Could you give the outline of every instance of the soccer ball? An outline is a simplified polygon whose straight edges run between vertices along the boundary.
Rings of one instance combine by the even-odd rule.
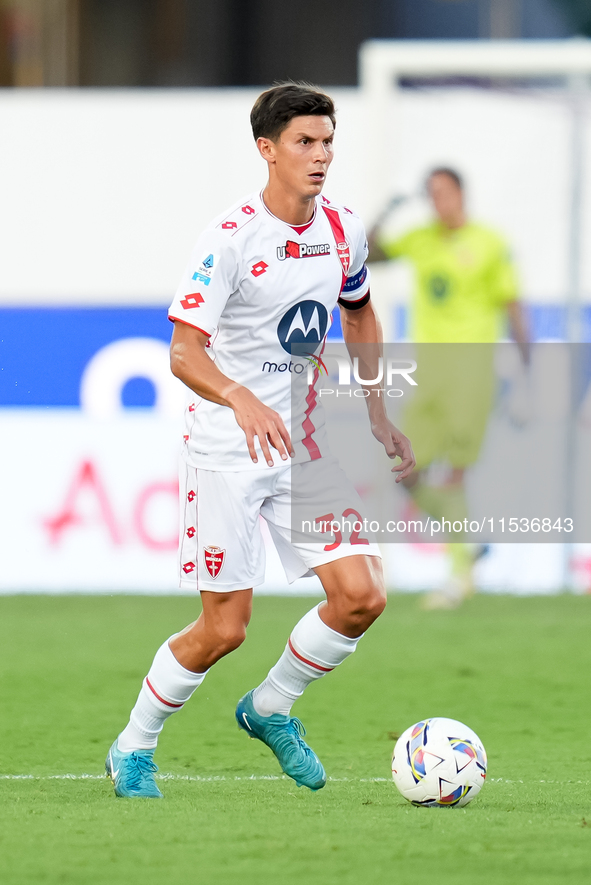
[[[479,738],[470,728],[458,721],[446,718],[432,718],[421,721],[407,729],[400,737],[395,746],[392,761],[392,774],[394,782],[403,797],[416,806],[439,807],[465,806],[480,792],[486,776],[487,758],[485,750]]]

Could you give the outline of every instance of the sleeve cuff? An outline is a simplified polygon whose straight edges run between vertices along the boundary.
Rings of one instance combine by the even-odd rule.
[[[348,310],[357,310],[364,307],[369,303],[370,299],[370,293],[369,290],[366,294],[359,299],[355,301],[346,300],[341,298],[338,299],[338,304],[342,307]]]
[[[169,313],[168,318],[171,322],[178,322],[196,329],[201,332],[209,338],[211,337],[212,333],[210,333],[198,326],[187,321],[188,320],[178,318]]]

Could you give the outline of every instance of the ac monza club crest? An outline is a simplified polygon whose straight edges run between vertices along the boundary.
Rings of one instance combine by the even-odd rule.
[[[348,243],[344,242],[336,244],[337,252],[343,269],[343,273],[347,275],[349,270],[350,264],[350,252]]]
[[[225,549],[222,549],[216,546],[206,546],[204,549],[204,560],[207,570],[213,579],[217,578],[223,567],[225,559]]]

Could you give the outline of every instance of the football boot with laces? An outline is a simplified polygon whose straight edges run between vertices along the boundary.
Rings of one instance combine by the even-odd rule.
[[[111,779],[117,796],[129,798],[161,798],[162,794],[155,783],[154,774],[158,769],[153,760],[154,750],[143,750],[124,753],[119,750],[116,739],[109,751],[105,764],[107,776]]]
[[[321,789],[326,784],[326,776],[323,766],[314,752],[304,741],[305,729],[299,719],[282,714],[276,714],[266,717],[260,715],[255,711],[250,690],[238,703],[236,710],[236,719],[240,728],[246,731],[250,737],[260,740],[270,748],[277,758],[284,773],[293,778],[298,786],[306,786],[313,790]]]

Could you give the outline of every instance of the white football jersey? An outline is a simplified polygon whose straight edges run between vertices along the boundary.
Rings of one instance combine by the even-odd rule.
[[[191,325],[209,336],[209,353],[222,373],[250,389],[261,401],[281,415],[292,438],[298,461],[317,459],[325,454],[322,413],[312,383],[299,404],[292,408],[291,383],[296,375],[307,379],[309,362],[302,352],[318,356],[322,351],[337,300],[366,303],[369,290],[369,272],[365,264],[368,252],[364,226],[356,214],[319,196],[311,223],[295,228],[271,214],[259,193],[239,202],[219,217],[201,234],[169,311],[170,319]],[[193,467],[234,471],[269,467],[259,451],[258,464],[252,463],[244,435],[231,409],[196,396],[186,412],[185,458]],[[283,464],[276,450],[270,449],[277,465]]]

